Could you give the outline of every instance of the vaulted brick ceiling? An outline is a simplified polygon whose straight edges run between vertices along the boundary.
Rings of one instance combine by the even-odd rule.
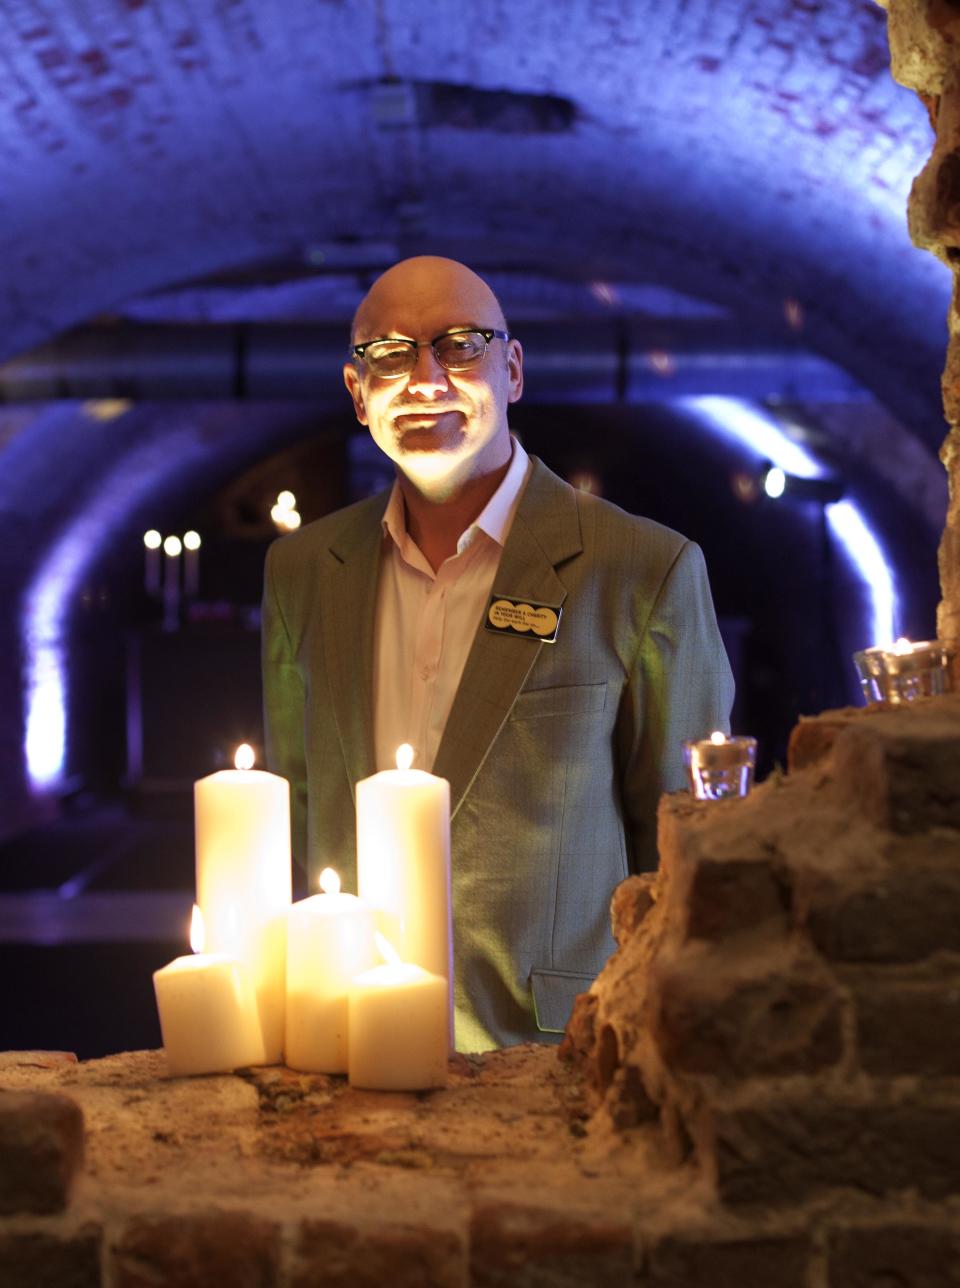
[[[829,374],[813,415],[794,419],[792,430],[844,479],[896,559],[901,594],[913,620],[932,618],[933,551],[944,507],[939,390],[950,274],[908,243],[906,193],[929,152],[932,131],[920,103],[890,79],[883,12],[872,0],[245,0],[2,0],[0,22],[0,364],[84,325],[95,359],[106,322],[346,322],[371,277],[400,255],[428,251],[461,257],[489,275],[528,347],[531,398],[582,401],[593,396],[587,368],[599,353],[609,400],[667,396],[610,379],[629,330],[656,321],[697,335],[720,374],[784,339],[828,360],[799,368]],[[351,424],[337,372],[341,331],[327,331],[326,351],[301,347],[299,372],[331,371],[314,404],[228,401],[105,405],[58,401],[0,409],[0,585],[21,611],[0,620],[0,822],[28,808],[23,730],[68,702],[69,658],[61,658],[76,598],[111,549],[139,562],[141,532],[182,498],[207,496],[246,466],[315,430],[327,407],[344,407],[339,435]],[[178,373],[203,371],[204,351],[179,334],[179,359],[155,351],[151,358],[175,396]],[[710,468],[681,434],[660,437],[677,456],[677,478]],[[776,387],[789,403],[801,399],[788,361]],[[711,525],[718,546],[729,530],[734,566],[739,519]],[[628,405],[613,411],[633,433],[648,419]],[[58,398],[65,387],[49,363],[45,397]],[[293,360],[274,339],[272,350],[282,376]],[[304,397],[303,389],[276,382],[270,396]],[[0,400],[12,390],[0,365]]]
[[[782,324],[785,302],[802,319],[808,344],[842,363],[932,448],[941,431],[936,392],[948,281],[945,269],[909,246],[903,213],[909,182],[929,150],[930,130],[920,103],[890,80],[882,10],[870,0],[568,0],[480,0],[472,5],[384,0],[8,0],[0,14],[0,357],[8,357],[104,311],[179,319],[226,316],[344,318],[372,272],[399,255],[424,248],[453,254],[493,273],[510,314],[588,316],[639,287],[638,308],[677,307],[676,291],[753,321]]]

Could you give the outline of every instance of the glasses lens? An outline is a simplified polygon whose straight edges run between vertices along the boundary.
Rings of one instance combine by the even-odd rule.
[[[364,360],[368,368],[374,375],[385,378],[398,377],[412,370],[416,362],[416,349],[411,345],[397,341],[384,340],[369,344],[364,351]]]
[[[452,370],[464,369],[477,363],[482,359],[486,350],[486,342],[483,335],[478,332],[470,331],[449,334],[438,338],[434,344],[434,348],[439,360],[445,368]]]
[[[381,378],[393,378],[407,374],[413,370],[416,364],[418,350],[412,343],[390,340],[371,342],[365,347],[363,360],[372,374]],[[460,370],[473,366],[483,358],[486,351],[486,340],[480,332],[464,331],[441,336],[434,342],[433,347],[438,360],[448,370]]]

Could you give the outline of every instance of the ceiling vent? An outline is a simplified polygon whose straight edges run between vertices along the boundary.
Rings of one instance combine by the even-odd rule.
[[[374,117],[381,129],[402,128],[416,125],[422,128],[449,128],[470,131],[490,131],[515,134],[555,134],[569,132],[574,128],[578,115],[575,104],[569,99],[555,95],[484,89],[441,81],[409,81],[389,80],[365,84],[371,93]]]

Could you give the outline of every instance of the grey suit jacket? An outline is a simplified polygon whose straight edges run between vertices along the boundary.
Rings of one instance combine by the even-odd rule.
[[[628,873],[656,867],[656,808],[660,793],[684,786],[680,740],[727,728],[734,683],[718,631],[701,550],[677,533],[571,488],[535,458],[494,582],[496,596],[563,608],[556,644],[478,628],[432,771],[451,783],[456,1032],[458,1050],[474,1050],[536,1038],[563,1028],[576,993],[587,988],[613,949],[608,912],[611,891]],[[295,854],[314,876],[327,863],[339,869],[346,889],[356,888],[354,784],[375,770],[371,697],[374,616],[386,492],[328,516],[274,543],[268,552],[263,607],[263,670],[268,764],[293,785]]]

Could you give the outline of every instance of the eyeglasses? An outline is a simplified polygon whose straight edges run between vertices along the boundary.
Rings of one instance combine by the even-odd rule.
[[[397,338],[379,339],[352,346],[352,351],[356,358],[364,362],[371,374],[379,378],[388,379],[399,378],[412,372],[416,365],[419,347],[430,346],[440,366],[450,371],[466,370],[482,362],[492,338],[510,339],[508,332],[494,329],[462,329],[443,333],[426,342]]]

